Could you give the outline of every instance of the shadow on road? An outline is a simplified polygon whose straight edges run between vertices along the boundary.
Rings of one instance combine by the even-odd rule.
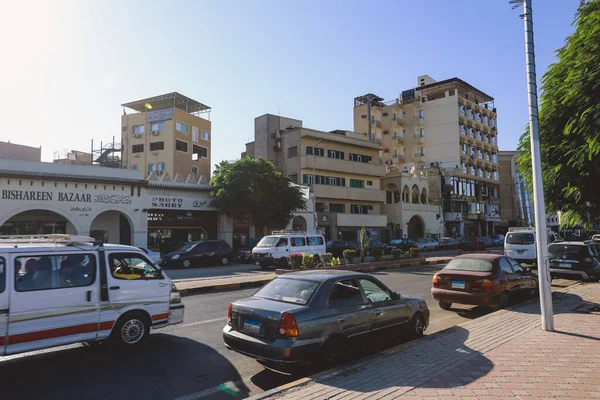
[[[103,399],[174,399],[200,392],[211,398],[243,399],[249,395],[249,389],[241,383],[241,378],[233,365],[225,358],[210,347],[186,338],[162,334],[152,334],[139,348],[122,350],[117,347],[105,345],[89,348],[80,346],[5,360],[0,359],[0,385],[3,399]],[[214,388],[214,382],[229,382],[236,382],[230,387]]]

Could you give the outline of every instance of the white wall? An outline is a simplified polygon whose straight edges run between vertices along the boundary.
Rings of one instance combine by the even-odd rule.
[[[90,232],[96,230],[100,230],[108,233],[107,243],[120,243],[120,216],[119,212],[113,211],[108,211],[99,215],[92,223],[90,227]]]

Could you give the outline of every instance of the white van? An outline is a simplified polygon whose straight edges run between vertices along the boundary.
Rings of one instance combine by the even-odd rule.
[[[272,265],[276,265],[282,268],[288,267],[289,263],[289,256],[292,254],[313,254],[317,263],[319,258],[319,254],[327,252],[324,238],[320,232],[311,233],[287,231],[274,231],[271,235],[263,237],[257,245],[252,249],[252,257],[255,264],[260,266],[265,269]]]
[[[534,227],[514,227],[508,229],[508,233],[505,237],[504,250],[504,255],[512,258],[520,263],[537,265],[537,247],[536,232]],[[562,241],[562,238],[554,232],[550,231],[547,234],[549,244],[556,242]]]
[[[184,309],[179,292],[162,270],[139,249],[131,246],[103,244],[87,237],[64,235],[36,235],[32,236],[0,236],[0,356],[19,353],[80,342],[87,344],[99,343],[105,339],[127,346],[133,346],[143,341],[152,329],[183,322]]]

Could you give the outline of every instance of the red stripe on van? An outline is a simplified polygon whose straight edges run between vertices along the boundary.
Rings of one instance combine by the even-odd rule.
[[[97,330],[110,330],[114,324],[114,320],[106,322],[85,324],[74,326],[39,331],[13,335],[8,337],[8,344],[11,345],[54,338],[79,334],[95,332]]]
[[[4,346],[5,342],[5,337],[3,336],[1,337],[0,338],[0,346]]]
[[[169,315],[169,313],[163,313],[161,314],[153,315],[152,317],[152,321],[156,321],[166,319],[168,319]]]

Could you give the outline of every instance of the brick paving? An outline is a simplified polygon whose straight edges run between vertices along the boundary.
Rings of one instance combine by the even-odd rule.
[[[540,331],[539,303],[534,302],[493,313],[468,323],[420,340],[352,367],[334,376],[277,394],[270,398],[308,400],[329,399],[344,400],[367,399],[371,400],[400,398],[437,400],[446,399],[524,399],[569,398],[600,399],[600,314],[578,312],[600,301],[600,283],[575,285],[553,294],[556,333]]]

